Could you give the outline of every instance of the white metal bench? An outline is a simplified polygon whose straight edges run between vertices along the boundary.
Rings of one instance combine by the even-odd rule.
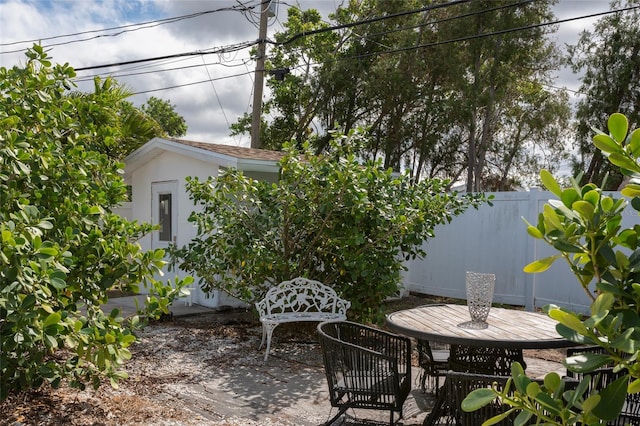
[[[346,321],[346,311],[351,306],[350,302],[339,298],[333,289],[317,281],[301,277],[279,283],[281,284],[268,290],[264,299],[255,303],[257,308],[263,328],[261,347],[267,342],[264,360],[268,358],[273,331],[280,324],[289,322],[312,321],[318,322],[327,321]]]

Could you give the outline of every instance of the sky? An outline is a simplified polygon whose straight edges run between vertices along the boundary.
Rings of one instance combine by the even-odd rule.
[[[246,12],[228,9],[258,5],[261,0],[0,0],[0,67],[11,67],[25,62],[24,50],[40,39],[55,63],[68,63],[76,69],[201,51],[216,52],[207,55],[179,56],[152,62],[138,63],[76,72],[78,89],[91,92],[93,75],[111,73],[134,93],[130,100],[138,107],[153,96],[170,101],[177,113],[185,117],[189,132],[183,139],[250,147],[250,135],[230,136],[229,126],[252,108],[255,62],[250,58],[249,49],[242,48],[245,42],[254,42],[258,37],[258,7]],[[314,8],[325,16],[342,4],[340,0],[276,0],[275,15],[269,19],[268,35],[283,29],[288,7]],[[553,9],[558,20],[609,11],[608,0],[561,0]],[[597,18],[588,18],[560,24],[554,40],[561,46],[575,43],[582,29],[591,29]],[[558,72],[555,86],[578,90],[579,77],[565,69]],[[196,16],[178,20],[168,19],[192,14]]]

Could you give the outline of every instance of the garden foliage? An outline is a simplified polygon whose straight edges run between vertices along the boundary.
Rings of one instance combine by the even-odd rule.
[[[149,285],[151,292],[149,317],[166,312],[168,303],[183,284],[179,281],[173,290],[153,279],[163,265],[163,251],[143,252],[136,241],[152,229],[150,225],[132,223],[113,213],[112,209],[126,200],[126,187],[122,177],[122,165],[93,147],[105,144],[117,144],[118,128],[108,125],[102,125],[91,117],[117,114],[122,92],[105,88],[93,96],[69,96],[75,71],[68,64],[54,65],[40,46],[29,49],[24,67],[0,68],[0,261],[0,399],[6,398],[12,391],[38,387],[45,383],[57,386],[66,378],[72,386],[83,388],[89,383],[96,388],[105,377],[115,386],[118,380],[127,376],[118,367],[131,356],[127,348],[135,339],[131,329],[137,320],[125,321],[117,310],[105,313],[100,308],[107,300],[107,290],[137,291],[140,285]]]
[[[357,154],[368,139],[363,131],[353,131],[348,135],[334,134],[328,154],[314,156],[308,144],[299,152],[292,143],[286,146],[286,154],[280,163],[280,175],[277,183],[253,180],[236,170],[230,170],[203,183],[194,177],[187,185],[191,197],[200,208],[188,219],[197,226],[197,237],[190,243],[174,252],[175,260],[183,270],[197,275],[202,279],[204,291],[221,289],[247,302],[259,301],[273,284],[298,276],[304,276],[321,281],[335,289],[339,295],[351,302],[350,314],[353,318],[370,319],[379,317],[381,302],[398,291],[404,260],[424,255],[422,243],[432,236],[436,226],[450,221],[452,217],[463,212],[471,203],[476,206],[485,199],[482,194],[461,196],[446,191],[447,182],[436,179],[413,182],[407,174],[396,175],[390,170],[383,170],[381,161],[365,161]]]
[[[592,299],[590,313],[587,317],[556,306],[548,306],[548,315],[560,322],[556,329],[566,339],[579,344],[597,345],[604,349],[605,354],[587,353],[567,358],[564,363],[567,368],[578,373],[588,373],[606,365],[615,365],[615,371],[622,372],[621,377],[599,391],[588,392],[589,375],[573,390],[565,390],[557,374],[548,374],[542,386],[530,380],[518,365],[514,366],[512,383],[516,392],[479,390],[472,392],[466,399],[466,408],[470,410],[487,403],[498,395],[515,410],[519,410],[518,419],[525,425],[532,417],[547,425],[565,425],[574,424],[597,425],[616,418],[622,409],[627,394],[640,392],[640,366],[637,361],[640,351],[640,224],[627,228],[622,227],[623,212],[629,201],[633,210],[640,211],[640,128],[630,132],[627,117],[615,112],[608,119],[608,133],[597,131],[592,143],[629,179],[621,193],[626,198],[616,198],[603,192],[598,186],[590,183],[580,187],[576,178],[570,188],[562,189],[550,173],[543,171],[540,176],[544,184],[557,198],[545,205],[536,225],[528,224],[528,232],[532,237],[543,240],[559,252],[555,255],[534,261],[525,267],[525,271],[533,273],[545,271],[555,260],[564,259],[578,280],[580,286]],[[488,420],[483,424],[489,425],[499,421],[501,417]]]

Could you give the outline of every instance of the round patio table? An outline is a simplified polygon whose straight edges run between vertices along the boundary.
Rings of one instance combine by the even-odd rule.
[[[576,344],[565,339],[558,334],[555,328],[558,322],[542,313],[492,307],[487,318],[488,327],[483,329],[469,329],[458,326],[471,320],[467,305],[445,304],[440,305],[427,305],[411,309],[398,311],[387,315],[386,322],[389,329],[403,335],[429,341],[434,341],[456,345],[475,346],[514,349],[534,349],[557,348],[576,346]]]
[[[447,369],[456,371],[497,375],[509,374],[511,362],[520,362],[522,366],[526,366],[522,353],[522,349],[564,348],[577,345],[560,336],[556,330],[557,321],[541,313],[492,307],[488,315],[486,328],[476,329],[463,328],[459,326],[469,322],[470,314],[466,305],[444,304],[433,304],[387,314],[386,321],[388,328],[400,334],[420,340],[440,342],[450,344],[450,355]],[[438,395],[431,411],[424,421],[424,425],[438,425],[441,417],[454,416],[457,420],[460,416],[459,402],[449,392],[447,384],[449,379],[447,374],[443,389]],[[489,352],[494,355],[486,356]]]

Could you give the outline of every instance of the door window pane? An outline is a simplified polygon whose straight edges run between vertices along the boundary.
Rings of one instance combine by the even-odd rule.
[[[172,193],[167,193],[165,194],[159,194],[159,214],[158,216],[160,228],[159,231],[159,241],[172,241],[172,231],[171,227],[172,221]]]

